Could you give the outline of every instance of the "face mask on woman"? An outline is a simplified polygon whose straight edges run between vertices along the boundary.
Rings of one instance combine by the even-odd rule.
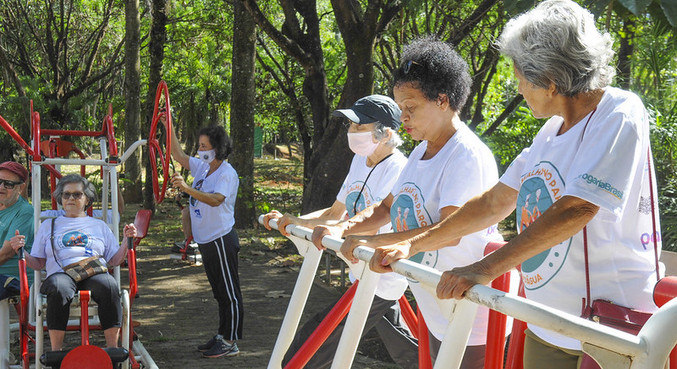
[[[206,164],[210,164],[215,158],[215,151],[213,148],[212,150],[202,151],[197,151],[199,159],[206,163]]]
[[[379,143],[372,140],[373,132],[360,132],[358,133],[349,133],[347,134],[349,146],[350,148],[355,154],[366,157],[370,156],[375,150]]]

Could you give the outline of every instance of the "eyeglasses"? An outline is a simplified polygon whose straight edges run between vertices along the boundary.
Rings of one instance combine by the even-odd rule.
[[[16,182],[8,180],[0,179],[0,185],[2,185],[7,189],[12,189],[17,185],[24,183],[25,182],[21,181]]]
[[[410,61],[405,62],[402,68],[405,75],[409,73],[411,69],[412,65],[416,65],[420,67],[423,67],[423,65],[413,60],[408,60]]]
[[[61,196],[63,200],[64,199],[67,200],[71,198],[76,199],[74,200],[79,200],[85,194],[82,192],[63,192]]]

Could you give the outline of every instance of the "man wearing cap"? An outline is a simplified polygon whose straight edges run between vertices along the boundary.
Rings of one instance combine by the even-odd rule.
[[[15,161],[6,161],[0,164],[0,239],[3,243],[0,249],[0,301],[19,293],[19,283],[18,258],[8,241],[15,236],[17,229],[21,235],[26,235],[25,248],[29,253],[33,242],[33,207],[20,195],[24,193],[28,176],[27,169]],[[32,273],[28,273],[29,283],[32,279]]]
[[[380,95],[371,95],[358,100],[348,109],[336,110],[332,115],[347,118],[350,122],[347,135],[350,149],[355,153],[348,173],[333,205],[329,208],[299,217],[274,211],[264,216],[264,226],[270,230],[268,220],[278,219],[278,228],[283,235],[287,235],[285,228],[289,223],[313,229],[317,225],[333,224],[340,220],[347,219],[368,208],[372,208],[388,195],[406,162],[406,158],[397,148],[402,142],[397,133],[401,111],[395,102],[389,97]],[[417,344],[406,328],[401,325],[397,301],[407,288],[407,282],[405,278],[394,273],[381,275],[364,329],[363,334],[367,333],[372,327],[376,328],[392,359],[403,368],[415,367],[417,363]],[[307,364],[307,368],[328,368],[331,364],[342,332],[344,321],[334,331]],[[332,303],[305,323],[298,332],[283,361],[283,366],[290,360],[335,304]],[[392,227],[388,224],[373,232],[392,232]],[[355,280],[352,270],[360,265],[348,263],[351,268],[351,282]]]

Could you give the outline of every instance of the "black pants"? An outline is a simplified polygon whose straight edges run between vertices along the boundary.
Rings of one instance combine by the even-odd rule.
[[[101,325],[104,330],[109,328],[121,326],[122,314],[122,308],[117,284],[115,278],[108,273],[98,274],[76,283],[73,279],[63,272],[51,274],[41,285],[40,293],[47,295],[47,325],[49,330],[66,330],[69,314],[69,308],[77,290],[90,290],[92,299],[98,304],[98,312]]]
[[[417,342],[401,325],[397,301],[387,300],[374,296],[374,300],[369,311],[362,335],[363,337],[371,328],[376,328],[392,359],[403,368],[418,368]],[[329,368],[336,352],[346,319],[344,319],[331,334],[310,360],[305,367],[311,369],[320,369]],[[338,301],[338,300],[315,315],[299,329],[283,360],[283,367],[288,363]]]
[[[222,335],[226,340],[236,340],[242,338],[243,322],[243,305],[238,272],[238,254],[240,249],[238,237],[235,229],[224,236],[205,244],[198,244],[206,274],[211,286],[214,298],[217,300],[219,312],[219,321],[218,334]]]

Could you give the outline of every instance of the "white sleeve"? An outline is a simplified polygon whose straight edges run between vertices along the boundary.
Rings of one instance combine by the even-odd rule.
[[[530,147],[527,147],[515,158],[498,181],[509,187],[519,191],[520,185],[520,180],[521,176],[524,171],[524,167],[528,156],[529,155]]]
[[[222,173],[217,183],[214,188],[214,193],[218,193],[222,195],[227,198],[236,198],[237,194],[237,190],[239,185],[239,179],[237,173],[233,170],[227,170]]]
[[[637,170],[647,158],[647,144],[643,144],[637,121],[625,114],[616,113],[608,117],[604,121],[589,127],[574,158],[567,176],[565,195],[575,196],[599,206],[603,210],[607,211],[611,217],[604,217],[608,220],[617,221],[621,216],[627,203],[628,194]]]
[[[51,226],[51,220],[43,221],[34,240],[30,255],[34,257],[39,258],[46,259],[46,250],[45,252],[46,243],[49,242],[49,237]]]
[[[201,169],[202,165],[204,165],[204,161],[203,163],[200,159],[193,157],[189,157],[189,167],[190,173],[193,178],[195,178],[195,173]]]
[[[118,251],[120,247],[113,233],[108,226],[104,223],[102,227],[101,226],[102,237],[104,240],[105,247],[105,251],[103,256],[106,261],[110,261],[110,260]]]

